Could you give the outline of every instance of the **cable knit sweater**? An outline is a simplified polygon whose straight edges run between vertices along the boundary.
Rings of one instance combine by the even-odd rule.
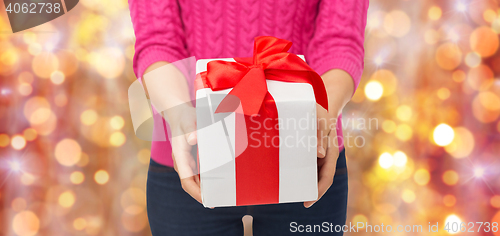
[[[128,0],[136,38],[133,69],[139,79],[147,68],[156,61],[172,62],[192,56],[197,59],[208,58],[246,57],[252,56],[253,41],[256,36],[267,35],[289,40],[294,44],[289,52],[305,55],[308,64],[320,75],[331,69],[343,69],[352,76],[356,90],[359,83],[363,69],[364,50],[363,46],[368,4],[368,0]],[[169,141],[153,141],[151,151],[152,158],[162,164],[172,166],[171,147]],[[154,133],[166,131],[168,127],[162,117],[154,113]],[[337,123],[338,136],[342,137],[340,118]]]

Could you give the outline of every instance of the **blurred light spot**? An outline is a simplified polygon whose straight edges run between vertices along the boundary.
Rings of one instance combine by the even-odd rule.
[[[84,181],[85,177],[83,173],[79,171],[75,171],[73,172],[72,172],[70,176],[70,180],[72,183],[77,185],[82,183]]]
[[[379,66],[383,65],[384,61],[384,58],[380,55],[379,55],[375,57],[374,62],[377,66]]]
[[[433,20],[437,20],[441,18],[442,12],[441,8],[437,6],[433,6],[429,9],[428,14],[429,19]]]
[[[481,57],[478,53],[474,52],[470,52],[472,53],[468,53],[465,58],[465,64],[470,67],[476,67],[480,65],[481,61]]]
[[[410,19],[406,13],[400,10],[393,10],[386,15],[384,19],[384,30],[389,34],[395,37],[402,37],[406,35],[409,31],[411,27],[411,21]]]
[[[482,57],[488,57],[494,55],[497,50],[499,46],[499,41],[497,33],[493,31],[490,27],[485,26],[481,26],[473,31],[470,37],[470,45],[471,49],[477,53]]]
[[[11,93],[12,92],[8,89],[5,88],[1,89],[0,94],[3,95],[7,95]]]
[[[456,171],[450,170],[446,171],[445,171],[442,176],[442,179],[445,184],[452,186],[452,185],[456,185],[459,179],[459,176]]]
[[[450,41],[454,43],[458,43],[458,42],[460,39],[460,35],[454,30],[450,30],[449,32],[448,30],[447,36]]]
[[[407,161],[407,156],[404,152],[400,151],[396,151],[393,156],[394,160],[394,164],[395,166],[402,167],[406,165]]]
[[[447,70],[451,70],[455,69],[458,65],[460,65],[462,58],[462,53],[460,49],[456,44],[452,43],[445,43],[441,45],[440,45],[436,51],[436,53],[435,58],[438,65],[442,68]]]
[[[480,167],[475,167],[474,170],[474,176],[478,178],[482,178],[484,174],[484,169]]]
[[[83,218],[80,217],[80,218],[75,219],[73,222],[73,227],[77,230],[79,231],[85,229],[85,228],[87,225],[87,221]]]
[[[356,215],[352,218],[352,220],[353,224],[358,225],[358,223],[360,223],[359,226],[362,226],[357,229],[361,229],[365,228],[365,226],[368,221],[367,217],[362,214],[358,214]]]
[[[18,79],[20,83],[26,83],[30,84],[32,83],[34,79],[33,74],[27,71],[24,71],[19,74]]]
[[[402,196],[403,201],[407,203],[411,203],[415,201],[416,197],[415,193],[412,190],[406,189],[404,190],[403,190],[402,194],[401,198]]]
[[[126,139],[125,135],[121,132],[115,132],[111,134],[110,139],[109,141],[111,145],[116,146],[121,146],[125,143]]]
[[[491,25],[492,26],[492,30],[494,30],[498,35],[500,32],[500,18],[498,18],[494,20]]]
[[[41,44],[34,42],[36,43],[32,43],[28,45],[28,53],[34,56],[40,55],[40,52],[41,54],[43,48]]]
[[[85,233],[91,235],[98,235],[100,231],[103,228],[104,224],[102,217],[97,216],[93,216],[89,218],[87,218],[87,224],[85,229]]]
[[[32,141],[36,139],[37,137],[37,133],[35,129],[32,128],[28,128],[24,130],[23,133],[24,138],[28,141]]]
[[[478,98],[482,106],[489,110],[495,111],[500,110],[500,99],[495,93],[488,91],[484,92],[479,93]]]
[[[398,126],[397,127],[395,134],[397,138],[403,141],[407,141],[407,140],[411,139],[412,135],[413,135],[413,131],[411,127],[409,125],[405,124],[402,124]]]
[[[27,44],[33,43],[36,42],[36,38],[37,38],[36,34],[33,32],[28,31],[23,34],[23,41]]]
[[[27,100],[24,106],[23,112],[26,119],[31,120],[32,115],[40,109],[45,109],[50,110],[50,104],[44,97],[36,96],[37,97],[32,97]]]
[[[133,232],[139,232],[144,229],[147,225],[147,217],[145,211],[139,214],[135,215],[128,214],[125,210],[122,214],[121,219],[123,227],[128,231]]]
[[[77,58],[74,52],[69,50],[58,50],[56,54],[59,60],[60,64],[59,70],[66,79],[69,75],[70,76],[76,72],[79,66],[79,63]]]
[[[89,157],[86,153],[82,152],[82,154],[81,154],[79,162],[76,164],[80,167],[85,167],[89,162]]]
[[[457,3],[456,7],[457,11],[461,12],[465,12],[467,9],[467,7],[464,3],[460,2],[458,3]]]
[[[448,99],[449,98],[451,93],[449,89],[444,87],[442,88],[441,88],[437,91],[437,95],[439,99],[444,100]]]
[[[81,147],[75,140],[71,139],[64,139],[57,143],[57,144],[55,148],[55,156],[57,160],[61,165],[66,166],[72,166],[76,164],[79,160],[82,152]]]
[[[380,11],[376,11],[374,12],[370,12],[372,13],[368,14],[367,21],[367,27],[370,29],[376,29],[381,27],[382,25],[383,18],[385,14],[384,12]]]
[[[487,91],[488,92],[482,92],[477,95],[472,102],[472,111],[475,118],[481,122],[488,123],[496,121],[500,115],[500,98],[495,94],[491,92]]]
[[[67,96],[65,94],[61,93],[59,93],[59,94],[55,96],[54,100],[55,104],[59,107],[62,107],[66,105],[67,103]]]
[[[103,170],[99,170],[94,174],[94,178],[95,182],[102,185],[107,183],[109,180],[109,175],[107,171]]]
[[[456,200],[455,196],[451,195],[452,194],[448,194],[443,197],[443,204],[448,207],[454,206],[456,204]]]
[[[123,192],[121,196],[120,202],[123,209],[128,213],[132,215],[135,215],[140,213],[145,209],[146,205],[146,196],[145,192],[141,189],[133,187],[132,187]]]
[[[49,108],[42,107],[37,109],[36,109],[31,115],[29,118],[30,123],[33,125],[37,125],[45,123],[50,117],[52,112]]]
[[[54,54],[47,52],[42,52],[34,57],[32,63],[32,68],[34,73],[38,76],[42,78],[49,78],[53,71],[57,70],[59,67],[59,63],[58,59]]]
[[[378,161],[380,166],[385,169],[387,169],[391,167],[394,163],[394,159],[392,155],[386,152],[381,154]]]
[[[81,114],[80,119],[82,123],[83,124],[88,126],[94,124],[97,120],[98,116],[96,112],[94,110],[90,109],[85,111]]]
[[[31,85],[28,83],[21,83],[18,87],[18,91],[21,95],[26,96],[30,95],[31,94],[33,90]]]
[[[11,204],[13,210],[17,212],[20,212],[26,209],[27,205],[26,199],[19,197],[13,200]]]
[[[475,90],[483,91],[488,89],[489,88],[490,88],[494,81],[494,74],[493,72],[488,66],[484,65],[480,65],[478,66],[470,69],[467,75],[467,81],[471,88]]]
[[[125,123],[123,118],[120,116],[115,116],[110,119],[111,128],[112,127],[114,129],[119,130],[123,128],[124,124]]]
[[[483,18],[486,22],[491,23],[496,19],[497,15],[495,11],[491,9],[487,9],[483,14]]]
[[[451,225],[456,224],[460,225],[463,221],[456,215],[454,214],[452,214],[448,216],[445,221],[445,226],[446,224],[450,225],[450,229],[452,229],[447,233],[451,234],[455,234],[460,232],[460,230],[459,228],[454,231],[453,232],[453,228],[451,226]]]
[[[466,78],[466,73],[464,71],[460,70],[457,70],[452,73],[452,78],[455,82],[460,83],[458,82],[463,82]]]
[[[12,170],[10,171],[17,172],[21,171],[21,163],[18,161],[17,161],[13,160],[15,161],[10,161],[9,164],[9,168]]]
[[[14,149],[19,150],[23,149],[26,145],[26,141],[24,137],[20,135],[16,135],[12,137],[11,141],[11,145]]]
[[[65,79],[65,75],[60,71],[55,71],[51,73],[50,78],[52,82],[53,83],[58,85],[63,83]]]
[[[7,66],[11,66],[16,64],[17,63],[19,59],[19,55],[21,55],[15,47],[10,47],[12,48],[4,49],[2,54],[0,56],[0,62],[5,65]]]
[[[383,90],[382,96],[386,97],[393,94],[396,91],[397,87],[398,81],[396,77],[392,71],[385,69],[379,69],[372,74],[369,80],[375,82],[379,82],[383,89],[382,92]]]
[[[495,196],[491,197],[490,202],[491,206],[496,208],[500,208],[500,195],[493,195]]]
[[[27,186],[32,185],[35,181],[36,180],[35,176],[29,173],[25,172],[21,175],[21,179],[20,179],[22,184]]]
[[[365,94],[367,98],[373,101],[376,101],[380,99],[383,93],[383,88],[379,81],[372,81],[370,82],[368,82],[365,87]]]
[[[131,205],[125,208],[125,212],[131,215],[137,215],[143,212],[144,211],[144,207],[143,207],[136,205]]]
[[[0,147],[5,147],[9,145],[10,143],[10,139],[8,135],[6,134],[0,134]]]
[[[92,52],[90,55],[90,62],[96,69],[99,74],[105,78],[109,79],[113,79],[119,76],[123,71],[125,67],[125,59],[122,51],[118,48],[107,47],[107,48],[102,49],[98,52]]]
[[[436,44],[439,40],[439,34],[436,30],[432,29],[430,29],[425,32],[424,37],[425,42],[431,45],[432,45]]]
[[[415,172],[414,177],[414,181],[419,185],[424,186],[422,185],[427,185],[430,180],[430,173],[425,169],[419,169]]]
[[[396,128],[397,127],[395,122],[391,120],[385,120],[382,124],[382,128],[385,132],[390,133],[391,133],[395,132]]]
[[[446,124],[442,123],[437,126],[436,127],[433,132],[433,139],[435,143],[439,146],[444,146],[448,145],[453,141],[455,134],[453,128]]]
[[[411,119],[412,115],[412,110],[409,106],[405,105],[402,105],[397,108],[396,113],[397,118],[401,120],[402,121],[409,121]]]
[[[65,208],[68,208],[72,206],[75,202],[75,196],[73,192],[71,191],[66,191],[59,196],[58,201],[59,205],[60,205]]]
[[[33,236],[37,234],[40,228],[40,221],[36,214],[30,211],[23,211],[18,213],[13,217],[12,224],[12,228],[14,232],[15,233],[20,236]]]
[[[137,155],[137,157],[140,163],[145,164],[149,164],[150,160],[151,153],[149,149],[147,148],[143,149],[141,149]]]

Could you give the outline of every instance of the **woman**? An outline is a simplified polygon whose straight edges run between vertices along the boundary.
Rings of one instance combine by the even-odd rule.
[[[187,134],[172,139],[172,145],[167,141],[152,141],[152,157],[148,174],[147,193],[149,222],[153,235],[241,235],[243,231],[242,216],[249,214],[253,216],[253,231],[255,235],[285,235],[307,229],[306,225],[318,225],[329,222],[321,231],[335,232],[346,222],[347,196],[347,173],[340,121],[341,110],[350,99],[359,83],[363,68],[364,50],[363,46],[368,0],[225,0],[129,0],[130,10],[136,36],[134,70],[138,78],[169,63],[193,56],[197,59],[208,58],[247,57],[252,55],[253,40],[257,36],[268,35],[294,42],[290,52],[304,55],[308,63],[322,78],[328,93],[329,105],[328,112],[318,105],[318,200],[310,202],[255,206],[207,209],[202,206],[198,177],[191,172],[192,158],[189,149],[196,141],[194,109],[190,102],[190,89],[183,76],[169,77],[160,88],[148,86],[148,91],[161,89],[162,102],[165,107],[182,107],[183,109],[162,113],[172,131]],[[155,116],[155,130],[163,130],[166,123],[161,116]]]

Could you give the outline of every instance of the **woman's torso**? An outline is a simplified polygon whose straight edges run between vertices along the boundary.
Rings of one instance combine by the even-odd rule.
[[[253,41],[256,36],[267,35],[273,36],[291,41],[293,45],[290,52],[297,54],[305,54],[306,48],[313,35],[319,0],[179,0],[180,10],[185,33],[185,40],[188,53],[198,59],[203,58],[246,57],[252,55]]]
[[[293,45],[289,52],[305,55],[307,60],[307,48],[315,30],[315,22],[318,11],[319,0],[178,0],[183,28],[184,42],[189,57],[193,56],[197,59],[212,58],[247,57],[252,55],[254,37],[268,35],[292,41]],[[164,165],[173,166],[170,142],[164,138],[168,132],[168,125],[160,114],[154,113],[154,123],[153,140],[166,140],[164,141],[152,141],[151,156],[157,162]],[[340,118],[337,127],[338,136],[342,136]],[[342,149],[344,144],[340,144]]]

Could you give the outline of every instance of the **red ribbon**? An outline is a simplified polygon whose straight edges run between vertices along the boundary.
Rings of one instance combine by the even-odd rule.
[[[308,66],[306,62],[296,55],[291,53],[287,52],[293,44],[289,41],[269,36],[261,36],[255,38],[253,58],[234,58],[236,62],[230,62],[217,60],[209,62],[207,66],[207,72],[203,72],[201,76],[205,81],[207,86],[215,91],[233,88],[227,97],[218,106],[216,113],[225,112],[233,112],[235,107],[234,96],[240,99],[244,114],[250,116],[258,113],[264,101],[266,94],[268,94],[266,79],[285,82],[304,83],[308,83],[312,85],[315,94],[316,102],[326,109],[328,109],[328,101],[326,89],[320,76],[312,69]]]
[[[297,55],[287,52],[293,44],[289,41],[268,36],[262,36],[255,39],[253,57],[249,58],[235,58],[236,62],[212,61],[208,63],[206,72],[200,74],[204,87],[208,87],[215,91],[232,88],[231,92],[224,98],[216,109],[216,113],[225,112],[234,112],[241,102],[245,119],[236,119],[236,127],[246,127],[248,137],[241,137],[236,133],[236,148],[235,153],[242,153],[235,159],[236,189],[236,205],[249,205],[279,203],[279,129],[266,129],[262,123],[267,122],[266,127],[278,127],[278,111],[274,99],[268,91],[266,80],[271,80],[296,83],[308,83],[312,85],[315,94],[316,102],[326,109],[328,108],[328,100],[326,90],[320,76],[313,70]],[[242,138],[247,138],[249,147],[241,147]],[[274,137],[278,137],[277,141]]]

